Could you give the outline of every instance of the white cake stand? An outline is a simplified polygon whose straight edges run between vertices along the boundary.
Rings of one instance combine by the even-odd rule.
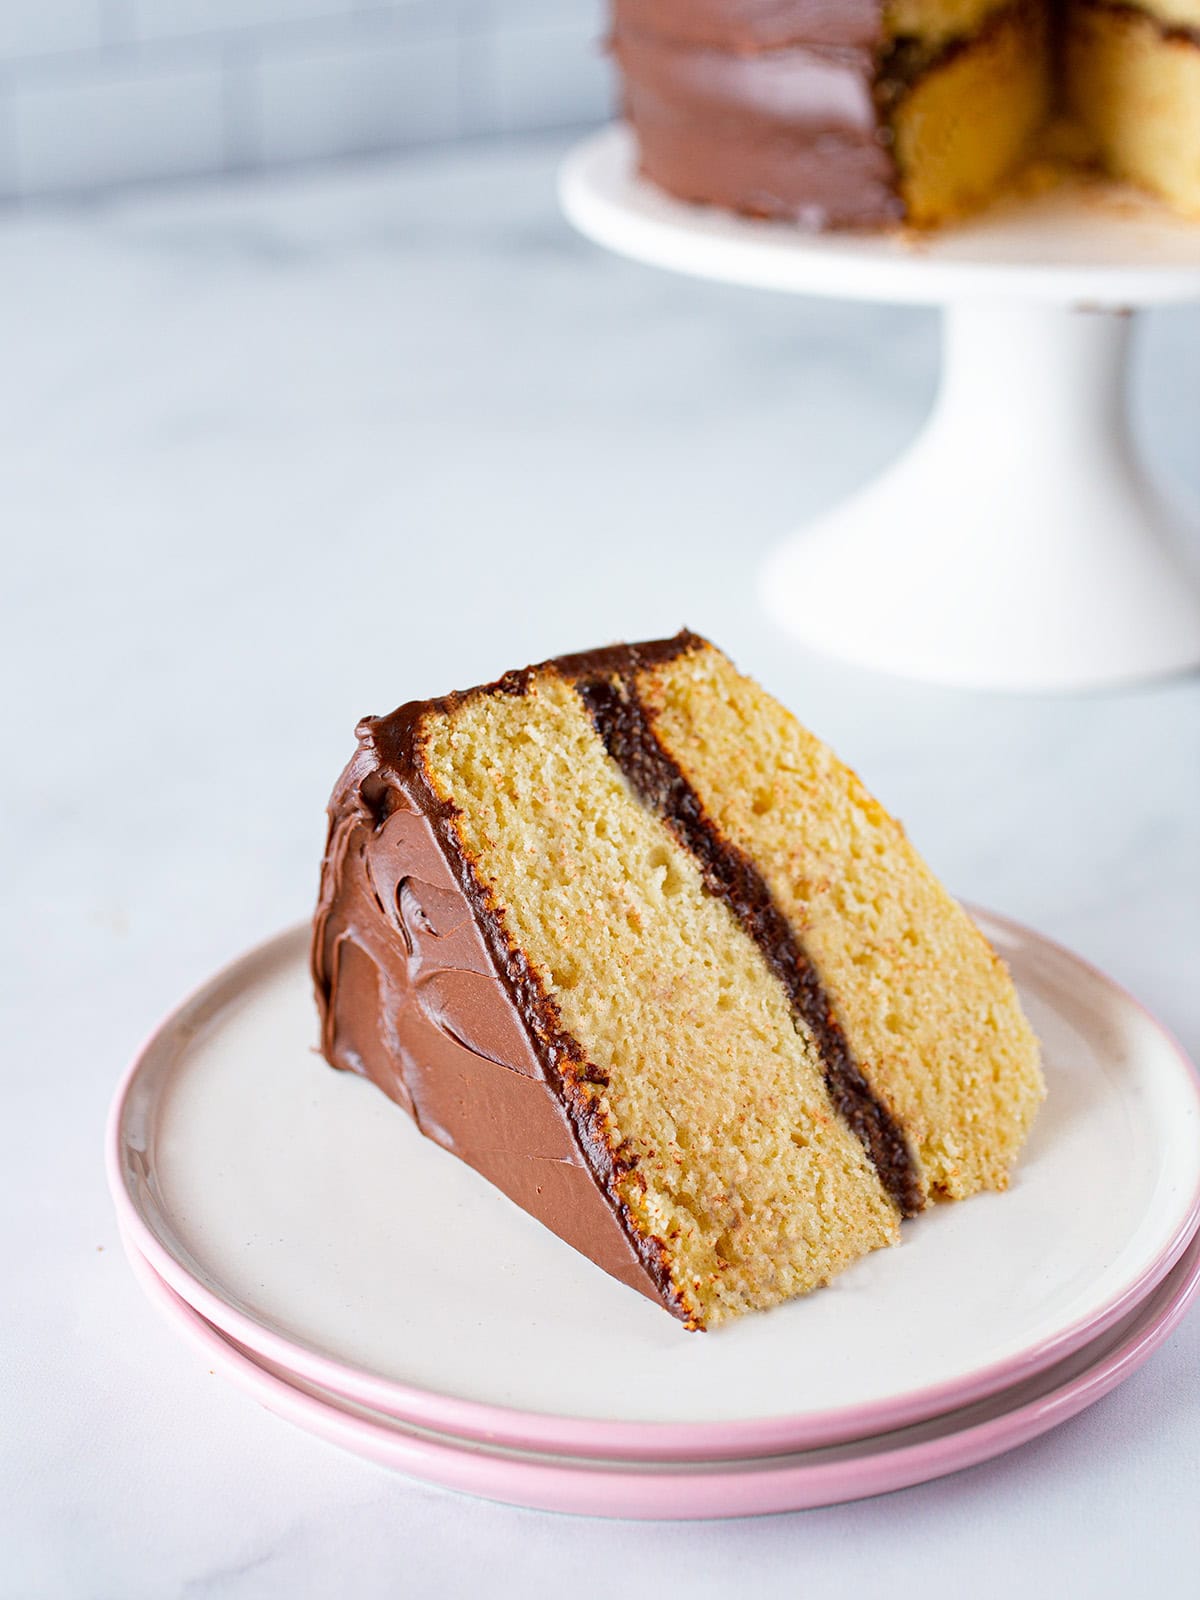
[[[576,147],[562,166],[559,194],[568,218],[591,239],[638,260],[705,278],[794,293],[943,307],[944,370],[933,414],[915,443],[882,477],[771,553],[761,576],[761,596],[772,617],[814,649],[877,669],[969,688],[1072,690],[1130,683],[1200,665],[1200,592],[1183,551],[1188,526],[1145,479],[1127,423],[1125,387],[1132,308],[1200,299],[1200,230],[1125,191],[1065,186],[1004,206],[934,237],[815,235],[674,201],[638,177],[629,131],[613,126]]]

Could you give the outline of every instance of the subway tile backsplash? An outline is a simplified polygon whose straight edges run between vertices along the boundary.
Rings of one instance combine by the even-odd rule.
[[[596,6],[568,2],[561,8],[563,15],[497,30],[491,43],[496,125],[500,131],[511,132],[602,120],[608,115],[611,97],[608,68],[602,57],[602,35]]]
[[[18,89],[12,95],[11,121],[16,151],[16,177],[22,191],[31,194],[95,189],[132,181],[209,172],[220,168],[226,159],[224,125],[224,85],[220,55],[210,50],[207,60],[200,56],[140,67],[136,62],[116,64],[102,75],[81,66]]]
[[[4,0],[0,5],[0,62],[7,70],[8,64],[48,53],[95,50],[104,40],[106,0]]]
[[[461,50],[454,36],[412,37],[402,32],[377,30],[335,44],[312,44],[273,51],[261,61],[258,72],[259,138],[257,157],[268,165],[383,150],[455,137],[460,131]]]
[[[153,179],[263,168],[483,135],[590,124],[606,119],[612,104],[611,73],[602,53],[606,0],[0,0],[0,200],[79,193]]]
[[[341,18],[357,9],[356,0],[123,0],[131,36],[142,39],[183,38],[270,28],[303,20]]]

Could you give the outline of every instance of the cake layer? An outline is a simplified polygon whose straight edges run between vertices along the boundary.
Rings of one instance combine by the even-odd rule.
[[[968,214],[986,204],[1032,153],[1035,138],[1048,118],[1051,105],[1051,58],[1047,10],[1034,0],[1023,0],[991,15],[976,35],[943,44],[930,56],[927,46],[894,54],[884,65],[877,93],[887,106],[906,219],[918,226],[937,225]],[[915,56],[914,69],[904,71],[908,54]]]
[[[1065,60],[1070,110],[1092,137],[1108,170],[1155,192],[1185,215],[1200,217],[1200,27],[1191,26],[1191,14],[1200,7],[1182,0],[1156,0],[1155,11],[1166,7],[1170,17],[1149,14],[1149,8],[1075,2],[1068,12]]]
[[[1152,18],[1163,26],[1164,31],[1183,31],[1200,35],[1200,0],[1139,0],[1138,5],[1129,5],[1127,9],[1138,11]],[[1072,0],[1072,3],[1082,3],[1082,0]]]
[[[923,864],[900,827],[824,745],[716,651],[691,655],[667,669],[645,668],[636,687],[656,736],[686,775],[706,816],[751,860],[808,955],[857,1064],[902,1125],[917,1158],[923,1192],[957,1199],[985,1187],[1003,1188],[1044,1093],[1035,1042],[1002,964],[968,918]]]
[[[890,41],[916,41],[928,48],[941,46],[957,40],[967,40],[979,32],[990,17],[1008,7],[1013,0],[883,0],[882,17],[884,37]]]

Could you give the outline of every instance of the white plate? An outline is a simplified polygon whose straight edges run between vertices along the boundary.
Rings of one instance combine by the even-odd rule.
[[[120,1090],[110,1126],[110,1176],[123,1229],[175,1291],[228,1334],[306,1378],[421,1424],[527,1447],[656,1457],[746,1455],[861,1437],[992,1394],[1082,1347],[1144,1298],[1177,1260],[1200,1215],[1200,1095],[1193,1069],[1164,1030],[1121,990],[1076,957],[1028,931],[979,912],[978,920],[1010,965],[1043,1048],[1049,1095],[1009,1192],[933,1209],[905,1226],[902,1247],[863,1259],[822,1292],[707,1335],[688,1334],[661,1309],[606,1276],[430,1141],[369,1083],[331,1071],[315,1052],[316,1024],[306,964],[307,929],[294,929],[239,960],[177,1010],[145,1047]]]

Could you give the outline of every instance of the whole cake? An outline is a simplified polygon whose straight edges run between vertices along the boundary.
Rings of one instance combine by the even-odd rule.
[[[700,1329],[815,1288],[865,1252],[897,1241],[900,1222],[933,1201],[1003,1187],[1044,1092],[1033,1038],[1004,965],[851,771],[710,643],[686,631],[671,639],[559,658],[461,694],[408,706],[360,724],[358,749],[334,791],[313,944],[313,966],[327,1061],[371,1078],[433,1138],[608,1271]]]
[[[613,0],[612,46],[620,71],[625,112],[637,135],[645,175],[676,196],[819,228],[941,224],[983,206],[1040,149],[1051,122],[1065,111],[1086,136],[1089,155],[1109,172],[1151,188],[1185,213],[1200,215],[1200,0],[1144,0],[1138,5],[1097,0]]]

